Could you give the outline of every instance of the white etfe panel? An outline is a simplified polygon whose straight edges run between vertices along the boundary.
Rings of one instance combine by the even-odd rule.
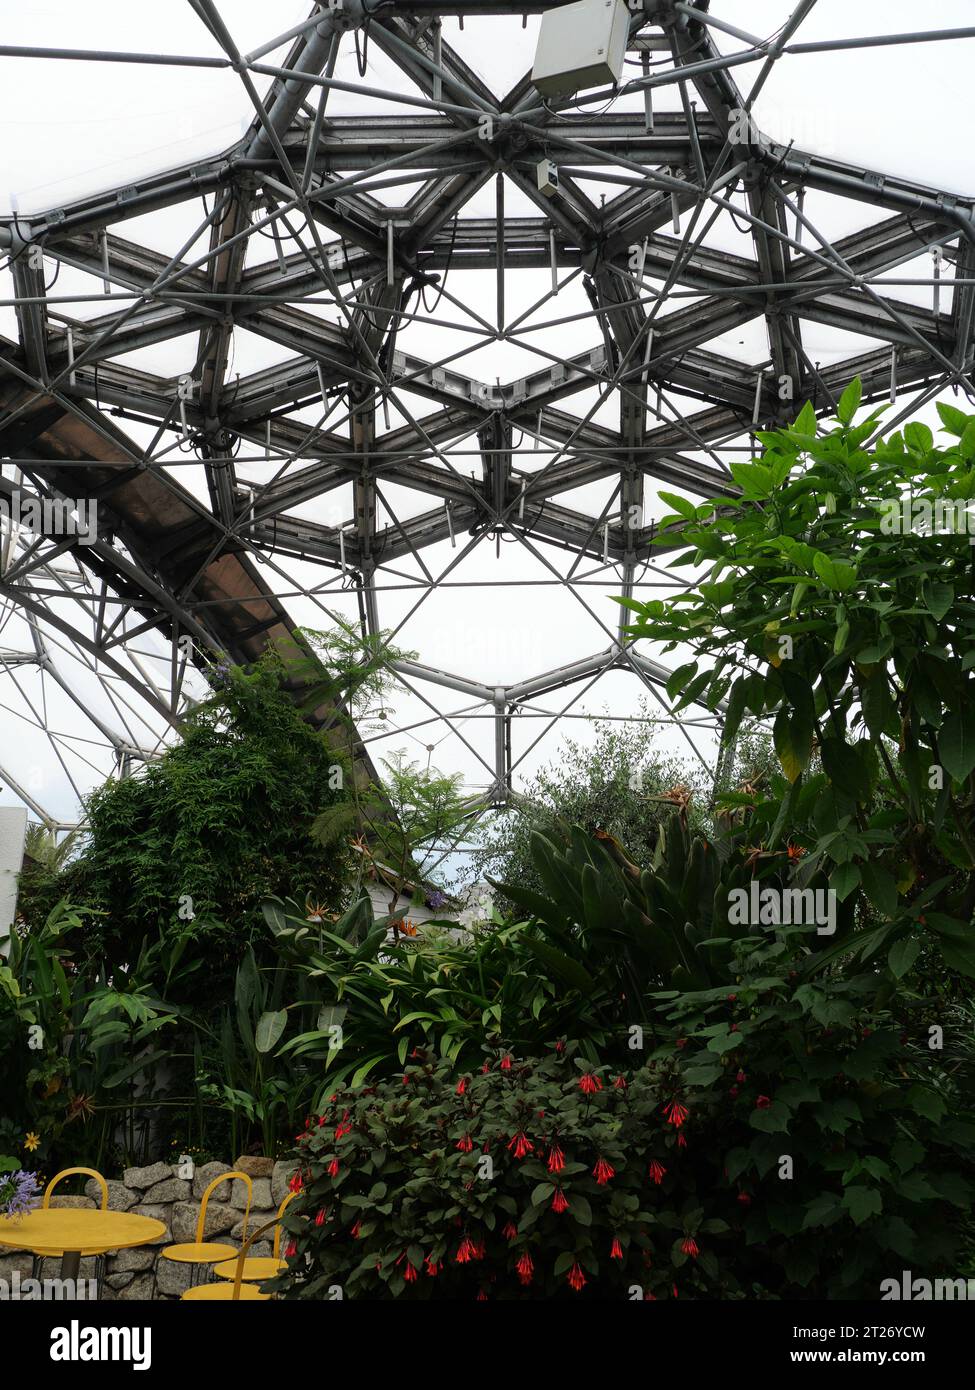
[[[0,807],[0,953],[5,953],[5,943],[13,924],[17,898],[17,878],[22,866],[28,813],[25,807]]]
[[[538,91],[547,96],[566,94],[617,81],[622,70],[629,28],[629,12],[622,0],[581,0],[577,3],[545,12],[541,22],[532,75],[532,80]]]

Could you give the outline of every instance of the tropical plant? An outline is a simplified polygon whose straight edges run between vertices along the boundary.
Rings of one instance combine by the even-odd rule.
[[[685,799],[691,824],[704,828],[706,808],[705,781],[700,769],[660,748],[654,712],[642,701],[633,721],[618,722],[608,718],[591,720],[588,739],[563,739],[556,758],[544,768],[512,799],[512,804],[483,823],[483,829],[470,854],[468,878],[517,883],[538,892],[542,887],[531,837],[536,832],[560,847],[568,843],[571,827],[578,826],[590,835],[601,830],[626,846],[630,856],[642,864],[648,862],[655,848],[658,827],[669,815],[675,793]],[[515,911],[515,904],[502,896],[500,907]]]
[[[215,987],[229,994],[236,966],[250,938],[264,940],[260,902],[267,893],[284,891],[296,883],[328,906],[340,906],[352,868],[346,845],[332,846],[327,854],[309,836],[309,827],[323,806],[348,798],[345,756],[301,717],[288,694],[289,668],[277,655],[270,655],[249,673],[229,666],[214,672],[216,692],[188,716],[182,742],[168,749],[141,774],[110,782],[93,793],[86,805],[87,829],[81,854],[65,871],[75,902],[87,903],[96,914],[87,931],[91,953],[110,967],[131,960],[142,938],[160,931],[182,938],[188,922],[194,924],[195,950],[207,958],[205,996],[211,1001]],[[61,875],[24,874],[20,886],[20,913],[33,924],[61,888]]]
[[[714,710],[725,699],[724,744],[732,742],[746,713],[770,722],[787,789],[779,802],[755,788],[725,800],[726,806],[758,806],[762,823],[761,849],[774,853],[796,840],[826,875],[838,899],[858,906],[860,959],[885,963],[895,981],[913,969],[926,939],[949,971],[975,976],[975,603],[975,581],[964,509],[975,492],[975,418],[944,404],[938,406],[949,442],[937,447],[927,426],[917,422],[870,446],[879,429],[879,410],[854,425],[861,389],[855,380],[840,399],[835,427],[822,432],[808,404],[791,427],[758,434],[766,450],[760,460],[732,465],[742,496],[696,504],[662,493],[675,510],[660,526],[670,544],[678,529],[689,550],[675,562],[707,567],[706,576],[672,602],[620,600],[636,614],[628,635],[692,649],[695,658],[676,669],[667,687],[679,710],[697,701]],[[918,515],[951,520],[940,529],[911,526]]]
[[[292,1233],[288,1271],[274,1285],[286,1299],[326,1299],[337,1286],[345,1297],[550,1299],[554,1297],[648,1298],[715,1294],[736,1289],[734,1277],[715,1255],[731,1234],[727,1223],[704,1210],[711,1194],[695,1191],[692,1175],[660,1185],[673,1164],[679,1130],[668,1120],[669,1080],[645,1067],[611,1077],[572,1056],[571,1046],[528,1063],[505,1051],[458,1080],[453,1066],[422,1048],[412,1054],[401,1077],[362,1089],[340,1088],[298,1138],[299,1194],[284,1223]]]

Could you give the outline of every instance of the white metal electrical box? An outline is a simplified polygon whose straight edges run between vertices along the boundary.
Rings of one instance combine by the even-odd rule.
[[[630,13],[623,0],[579,0],[579,3],[545,11],[542,17],[531,80],[543,96],[561,96],[596,86],[618,82],[622,70],[628,37]]]

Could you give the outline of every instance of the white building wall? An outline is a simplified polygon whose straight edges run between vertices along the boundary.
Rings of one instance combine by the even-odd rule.
[[[0,955],[7,955],[7,940],[13,925],[17,899],[17,878],[22,866],[28,814],[26,807],[0,807]]]

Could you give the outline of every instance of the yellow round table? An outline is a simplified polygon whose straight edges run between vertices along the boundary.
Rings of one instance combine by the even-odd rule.
[[[166,1234],[165,1224],[156,1219],[125,1212],[84,1208],[48,1208],[35,1210],[20,1217],[0,1219],[0,1247],[24,1248],[38,1254],[61,1254],[61,1278],[77,1280],[82,1255],[148,1244]]]

